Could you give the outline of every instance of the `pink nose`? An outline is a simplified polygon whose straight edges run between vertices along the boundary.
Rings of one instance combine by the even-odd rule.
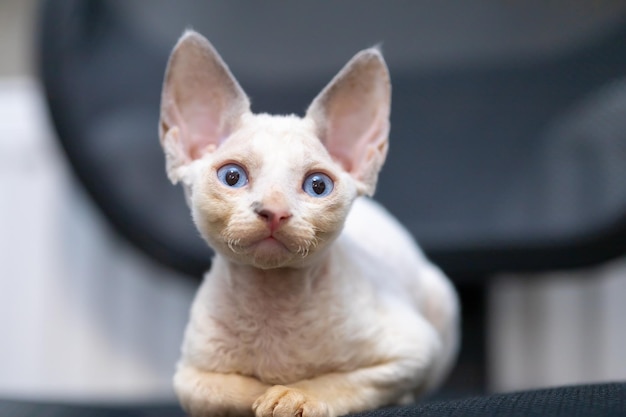
[[[272,232],[276,230],[281,224],[283,222],[292,216],[290,212],[284,209],[274,208],[261,207],[261,208],[254,209],[258,216],[267,222]]]

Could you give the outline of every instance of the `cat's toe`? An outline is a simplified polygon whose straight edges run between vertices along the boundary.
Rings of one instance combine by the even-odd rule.
[[[260,397],[254,402],[253,407],[256,417],[332,417],[327,404],[312,397],[311,395],[296,389],[278,385],[270,388]]]

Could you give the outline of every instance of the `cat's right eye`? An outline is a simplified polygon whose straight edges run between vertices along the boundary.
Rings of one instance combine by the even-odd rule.
[[[218,179],[225,185],[229,187],[235,188],[239,188],[245,186],[248,182],[248,178],[246,172],[243,167],[233,163],[225,165],[218,169],[217,172]]]

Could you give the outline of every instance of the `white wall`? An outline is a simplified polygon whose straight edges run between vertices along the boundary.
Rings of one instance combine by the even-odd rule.
[[[171,379],[189,307],[196,284],[158,266],[138,253],[112,232],[72,177],[49,124],[40,89],[33,77],[37,0],[3,0],[0,4],[0,200],[0,398],[36,398],[81,401],[172,399]]]
[[[53,139],[38,86],[30,79],[0,79],[0,114],[4,115],[0,128],[0,397],[39,398],[76,400],[119,400],[172,399],[171,379],[196,283],[163,269],[144,257],[113,233],[72,178],[62,156]]]
[[[37,7],[38,0],[1,0],[0,5],[0,77],[28,74],[33,73],[33,63],[32,48],[35,36],[35,31]]]
[[[493,390],[503,391],[586,382],[626,380],[626,259],[620,259],[609,264],[586,270],[535,275],[511,275],[498,277],[490,288],[489,301],[490,312],[488,329],[491,365],[490,370],[490,385]]]

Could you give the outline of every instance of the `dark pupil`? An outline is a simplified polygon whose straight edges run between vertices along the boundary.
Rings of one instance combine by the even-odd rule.
[[[319,195],[323,194],[326,188],[326,186],[324,180],[318,177],[314,177],[312,181],[312,188],[315,193]]]
[[[240,176],[239,172],[233,169],[232,169],[227,172],[225,179],[227,184],[231,186],[232,186],[238,183]]]

